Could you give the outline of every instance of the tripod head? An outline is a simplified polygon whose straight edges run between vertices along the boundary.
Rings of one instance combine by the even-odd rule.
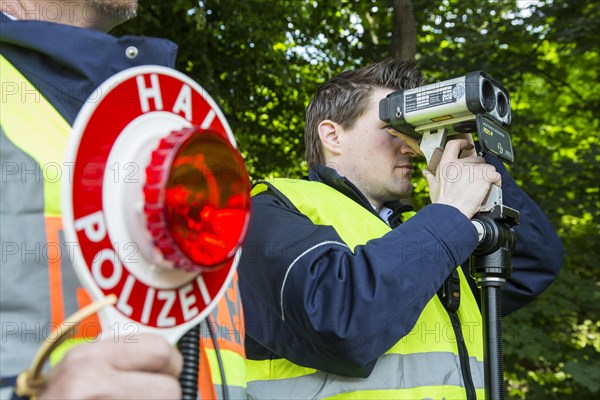
[[[477,213],[471,220],[477,229],[479,236],[479,243],[470,260],[470,271],[479,286],[502,286],[512,271],[511,256],[516,243],[516,236],[513,227],[519,223],[519,212],[499,204],[488,211]]]

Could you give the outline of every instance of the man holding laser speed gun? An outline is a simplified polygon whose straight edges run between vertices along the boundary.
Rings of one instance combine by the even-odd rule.
[[[239,268],[241,293],[245,311],[249,395],[255,398],[388,398],[411,399],[434,398],[484,398],[488,377],[484,367],[484,323],[479,303],[479,287],[501,287],[501,316],[518,310],[543,292],[555,278],[561,265],[562,246],[552,226],[535,203],[514,182],[499,159],[511,162],[512,150],[505,128],[510,121],[509,93],[484,73],[474,73],[438,84],[422,87],[422,78],[413,62],[388,59],[369,66],[337,75],[321,85],[306,111],[305,143],[309,174],[305,180],[276,179],[258,183],[253,190],[253,214],[248,237],[252,249],[243,253]],[[427,180],[432,203],[415,213],[398,199],[408,198],[412,191],[413,160],[424,153],[428,160]],[[478,132],[484,157],[473,144],[471,132]],[[466,261],[474,254],[478,255],[470,270]]]

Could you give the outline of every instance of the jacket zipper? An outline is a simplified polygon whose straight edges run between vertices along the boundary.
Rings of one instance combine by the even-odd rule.
[[[466,395],[468,400],[476,400],[476,393],[470,369],[469,358],[468,352],[464,341],[464,337],[462,333],[461,324],[458,315],[453,311],[449,311],[448,313],[456,336],[462,375],[465,387]]]

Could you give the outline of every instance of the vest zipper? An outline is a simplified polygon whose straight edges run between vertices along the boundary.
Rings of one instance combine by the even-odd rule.
[[[456,312],[450,311],[448,312],[456,337],[460,363],[467,399],[468,400],[476,400],[476,392],[471,373],[468,352],[465,344],[460,321]]]

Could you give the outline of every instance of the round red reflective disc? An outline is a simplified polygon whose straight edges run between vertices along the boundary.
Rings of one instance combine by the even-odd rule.
[[[234,256],[245,236],[250,213],[250,183],[243,159],[239,153],[227,140],[217,133],[192,127],[173,132],[162,140],[158,148],[153,152],[151,161],[146,171],[147,180],[144,189],[146,200],[145,210],[149,229],[157,246],[165,258],[173,263],[177,269],[208,271],[217,268]]]

